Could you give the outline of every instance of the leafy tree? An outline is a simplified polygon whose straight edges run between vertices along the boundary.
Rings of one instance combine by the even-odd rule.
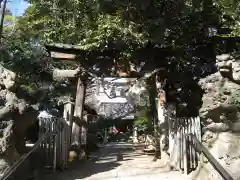
[[[136,119],[134,121],[134,126],[137,127],[138,131],[142,133],[146,132],[149,128],[151,125],[151,124],[148,118],[148,113],[147,109],[141,108],[142,109],[138,109],[138,111],[136,113]]]
[[[157,67],[164,66],[167,70],[168,85],[166,87],[173,90],[177,80],[183,89],[181,93],[176,93],[180,102],[189,102],[191,92],[195,87],[196,81],[201,77],[213,72],[214,70],[213,66],[215,58],[216,43],[220,44],[223,42],[215,42],[214,38],[209,37],[207,34],[208,27],[215,27],[218,31],[218,36],[235,36],[239,35],[239,1],[235,0],[189,0],[185,1],[165,0],[145,0],[141,1],[133,0],[129,1],[121,0],[66,0],[29,0],[30,5],[24,15],[16,21],[14,31],[7,45],[10,52],[14,52],[15,61],[8,61],[10,66],[23,74],[23,79],[28,79],[35,88],[39,87],[40,74],[46,70],[59,66],[49,60],[43,60],[33,48],[33,44],[40,44],[56,42],[73,44],[77,44],[83,49],[90,51],[90,55],[86,57],[85,65],[89,63],[88,67],[92,67],[96,64],[100,64],[102,74],[109,70],[113,65],[129,69],[129,62],[138,65],[143,61],[145,64],[142,70],[152,70]],[[118,49],[121,54],[111,54],[107,57],[101,58],[94,54],[94,50],[100,51]],[[27,73],[26,69],[34,64],[38,72],[35,77],[33,71]],[[209,70],[202,70],[205,65],[210,66]],[[158,50],[163,47],[168,50]],[[218,48],[221,53],[223,48]],[[48,67],[44,66],[48,63]]]

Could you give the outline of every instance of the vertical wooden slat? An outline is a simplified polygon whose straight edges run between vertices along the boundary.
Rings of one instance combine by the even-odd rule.
[[[56,138],[56,166],[58,169],[59,159],[59,135],[60,137],[59,130],[59,123],[58,125],[59,121],[56,121],[55,124],[56,129],[57,133]]]
[[[63,131],[63,169],[65,169],[66,163],[66,125],[64,120],[63,123],[63,128],[64,126]]]
[[[174,116],[173,118],[173,114],[176,114],[173,112],[171,112],[175,110],[168,107],[167,112],[168,112],[167,117],[168,115],[168,120],[167,124],[168,122],[169,132],[169,147],[170,159],[172,159],[173,155],[172,156],[174,149],[174,142],[175,144],[174,140],[175,136],[173,120]]]
[[[173,153],[174,157],[173,155],[173,161],[176,169],[178,169],[178,161],[179,163],[178,158],[178,152],[179,154],[178,145],[178,133],[177,135],[178,129],[176,128],[178,128],[177,124],[178,120],[179,119],[175,118],[174,123],[174,142]]]
[[[183,118],[181,118],[181,127],[180,125],[181,129],[180,133],[181,131],[181,172],[183,172],[183,131],[182,122]]]
[[[65,121],[64,123],[64,169],[66,169],[67,159],[67,125]]]
[[[181,168],[180,164],[181,160],[181,144],[180,140],[181,142],[180,131],[180,117],[179,119],[178,117],[176,126],[177,130],[177,155],[178,159],[177,157],[178,161],[178,170],[182,169]]]
[[[69,135],[69,128],[68,130],[69,125],[67,123],[66,125],[66,158],[65,156],[66,160],[65,169],[69,168],[68,167],[68,158],[69,150],[68,152],[69,148],[69,138],[68,133]]]
[[[65,156],[66,152],[65,154],[66,150],[65,152],[66,145],[65,130],[66,126],[65,125],[65,121],[61,122],[63,123],[63,129],[62,134],[63,132],[62,146],[63,152],[62,157],[63,155],[62,159],[63,157],[63,164],[62,167],[64,171],[65,168],[65,162],[66,164],[65,160]]]
[[[53,153],[54,151],[53,156],[53,172],[57,171],[56,170],[57,162],[57,135],[55,135],[54,138],[54,142]]]
[[[185,118],[184,129],[184,174],[187,175],[189,170],[188,169],[189,165],[188,167],[188,144],[186,134],[187,136],[188,130],[188,118]]]
[[[53,163],[54,159],[54,136],[51,136],[51,151],[52,157],[51,162]],[[54,122],[55,121],[51,122],[51,133],[54,134]],[[53,168],[54,164],[52,164],[52,166]]]
[[[189,145],[188,143],[189,151],[189,168],[192,169],[193,168],[192,157],[192,148],[193,148],[191,144],[192,139],[190,138],[192,137],[188,137]],[[191,128],[192,124],[191,122],[191,118],[188,118],[188,134],[192,133],[191,132]]]
[[[168,123],[169,131],[168,129],[169,135],[169,147],[170,161],[173,155],[173,151],[174,147],[173,149],[174,144],[173,133],[174,131],[173,126],[172,117],[170,117],[170,113],[166,114],[168,115]]]
[[[197,153],[195,149],[194,150],[193,156],[194,164],[194,168],[193,166],[194,170],[197,166]],[[195,124],[196,126],[195,121],[197,119],[193,118],[192,119],[192,123],[193,121],[192,125],[192,129],[193,135],[196,135],[196,128]]]
[[[42,128],[41,122],[41,118],[39,118],[38,121],[39,128],[38,135],[38,140],[41,136],[41,126]],[[42,155],[42,142],[39,146],[39,153],[41,157]],[[39,158],[42,159],[42,157]]]
[[[196,118],[192,118],[194,119],[194,134],[196,138],[197,136],[197,121],[196,123],[197,119]],[[198,158],[198,154],[196,150],[195,152],[195,169],[197,166]]]
[[[176,118],[174,119],[172,118],[169,123],[171,123],[172,133],[173,133],[172,140],[169,141],[173,141],[169,143],[172,143],[172,147],[168,150],[170,150],[169,154],[170,152],[170,165],[176,169],[177,167],[176,168],[177,156],[177,133],[176,126],[175,124],[177,120]]]
[[[53,136],[51,135],[49,138],[50,140],[49,144],[50,156],[51,158],[49,160],[51,165],[51,162],[53,162],[53,148],[52,144],[53,140]],[[51,134],[53,134],[53,132],[52,121],[50,124],[50,130]]]
[[[46,142],[47,145],[46,150],[46,157],[47,155],[46,160],[46,165],[47,165],[51,164],[49,162],[50,155],[49,157],[50,154],[49,149],[50,140],[48,136],[46,139],[47,144]],[[49,119],[46,126],[48,132],[50,129],[50,121]]]
[[[198,139],[198,131],[199,133],[198,128],[198,119],[199,118],[195,117],[195,135]],[[199,158],[199,154],[196,150],[196,166],[197,168]]]
[[[198,136],[196,136],[199,141],[201,142],[201,130],[200,117],[196,117],[196,135]],[[197,157],[198,157],[197,162],[198,163],[200,159],[200,155],[198,152]]]
[[[182,133],[181,120],[183,119],[179,118],[179,129],[180,139],[179,143],[180,151],[180,171],[182,171]]]
[[[59,165],[58,165],[61,171],[62,169],[62,128],[60,118],[59,120],[59,125],[60,129],[59,134],[59,142],[58,146],[59,150]]]
[[[59,148],[60,152],[59,154],[60,158],[60,163],[59,164],[60,170],[64,170],[62,168],[63,162],[62,155],[63,151],[62,146],[63,148],[63,136],[62,129],[62,125],[61,121],[59,121],[61,129],[60,132]]]
[[[184,165],[183,158],[183,118],[181,118],[181,120],[180,124],[181,122],[180,129],[181,127],[180,131],[181,137],[181,142],[180,140],[181,144],[181,172],[183,172]]]
[[[61,126],[62,126],[61,131],[61,141],[60,139],[61,152],[60,157],[61,155],[61,169],[63,172],[64,158],[63,160],[64,156],[63,158],[64,150],[64,125],[62,123],[63,123],[61,118]]]
[[[47,162],[47,139],[45,139],[44,142],[44,155],[45,157],[44,162]],[[45,124],[44,126],[45,130],[45,134],[47,131],[47,123],[48,119],[45,119]]]
[[[66,130],[67,128],[67,133],[66,137],[67,135],[66,139],[67,137],[66,142],[66,165],[65,167],[67,170],[68,166],[68,162],[69,148],[69,139],[70,141],[69,136],[70,132],[68,123],[66,126],[67,126]]]
[[[185,147],[185,142],[184,133],[185,129],[185,125],[184,121],[185,123],[185,118],[182,118],[182,171],[184,174],[184,158],[185,154],[184,156],[185,151],[184,153],[185,149],[184,150]]]
[[[201,126],[200,117],[196,117],[197,127],[197,137],[200,142],[201,142]]]
[[[56,135],[57,131],[57,126],[56,128],[57,123],[56,120],[52,123],[53,127],[53,130],[55,134],[53,138],[53,173],[56,169],[57,163],[57,133]]]
[[[194,170],[195,166],[195,150],[196,149],[192,148],[192,167]],[[190,118],[191,122],[191,133],[194,134],[194,119],[192,118]],[[192,140],[192,139],[191,138],[191,140]],[[193,144],[193,141],[192,142]]]
[[[65,170],[67,168],[68,160],[68,125],[66,122],[65,127],[65,168],[64,166]]]
[[[44,120],[45,119],[41,118],[41,129],[40,127],[41,130],[39,136],[39,138],[41,138],[44,130],[43,128],[44,126]],[[44,142],[42,142],[41,145],[41,159],[44,160],[45,156],[44,158]],[[42,162],[43,162],[44,161],[42,161]]]

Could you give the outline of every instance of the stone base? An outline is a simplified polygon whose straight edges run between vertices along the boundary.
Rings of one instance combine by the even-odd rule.
[[[137,137],[133,138],[133,143],[138,143],[139,142],[137,138],[135,138]]]
[[[103,140],[104,143],[108,143],[108,138],[104,138],[104,142]]]
[[[170,159],[169,155],[164,152],[162,152],[161,155],[161,160],[160,158],[157,162],[160,166],[161,167],[167,167],[171,169],[172,169],[170,163]]]

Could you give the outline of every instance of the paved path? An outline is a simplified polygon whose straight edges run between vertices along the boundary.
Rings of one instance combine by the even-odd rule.
[[[102,148],[99,152],[92,156],[96,160],[89,160],[88,162],[80,164],[64,172],[59,172],[45,176],[40,180],[77,180],[81,179],[88,180],[146,180],[186,180],[189,179],[179,172],[175,171],[170,171],[166,168],[160,167],[160,164],[158,162],[154,162],[152,156],[144,155],[139,151],[134,151],[132,144],[122,143],[111,143]],[[123,161],[116,161],[116,157],[120,151],[123,155]]]

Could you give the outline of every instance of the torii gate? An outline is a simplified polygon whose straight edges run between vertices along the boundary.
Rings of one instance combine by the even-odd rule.
[[[86,127],[82,126],[83,121],[87,121],[85,120],[87,119],[83,120],[83,114],[84,100],[86,87],[82,78],[81,73],[81,68],[80,64],[79,64],[77,69],[73,70],[57,70],[59,69],[54,70],[53,75],[54,77],[61,78],[73,78],[77,79],[77,86],[75,102],[74,115],[73,112],[73,108],[71,103],[66,104],[65,106],[65,110],[69,112],[64,113],[65,118],[67,119],[75,119],[71,122],[72,130],[71,145],[76,146],[80,148],[86,146],[87,140],[87,131]],[[50,45],[45,46],[50,54],[52,58],[57,59],[65,60],[76,61],[79,54],[84,56],[87,52],[83,50],[79,49],[79,47],[77,46],[61,44],[54,44]],[[149,73],[144,74],[142,78],[147,79],[151,77],[157,73],[161,70],[166,69],[164,68],[159,68]],[[70,117],[67,117],[69,113]],[[74,117],[72,118],[72,113],[73,115]]]
[[[77,86],[76,93],[75,102],[69,102],[64,105],[64,118],[69,122],[67,122],[72,128],[71,145],[77,153],[81,148],[86,148],[87,140],[87,128],[82,124],[86,124],[87,118],[83,117],[84,102],[85,98],[86,88],[85,80],[81,73],[83,68],[79,62],[77,69],[73,70],[63,70],[55,69],[53,72],[53,77],[58,78],[62,78],[77,79]],[[45,46],[51,57],[52,58],[57,60],[72,61],[78,62],[80,58],[84,59],[88,52],[79,48],[79,46],[70,45],[66,44],[50,44]],[[103,51],[98,53],[101,55],[107,51]],[[90,74],[92,73],[87,72]]]
[[[86,148],[87,140],[87,130],[86,126],[82,125],[85,123],[86,124],[87,119],[83,117],[84,101],[85,95],[86,85],[82,75],[81,76],[81,71],[80,64],[79,64],[77,69],[73,70],[63,70],[55,69],[53,72],[53,77],[58,78],[64,78],[77,79],[77,87],[76,92],[75,103],[73,102],[69,102],[64,105],[64,117],[67,121],[68,124],[72,127],[71,138],[71,146],[75,148],[74,150],[78,152],[79,153],[80,148]],[[82,50],[76,51],[74,46],[69,45],[57,44],[53,44],[51,45],[45,45],[46,49],[50,53],[51,57],[52,58],[60,60],[76,61],[77,64],[76,58],[78,54],[83,54],[86,52]]]

